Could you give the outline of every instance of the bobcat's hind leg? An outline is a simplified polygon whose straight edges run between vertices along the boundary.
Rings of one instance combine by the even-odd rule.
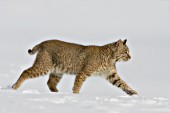
[[[58,83],[59,83],[62,77],[62,74],[57,75],[59,74],[50,74],[49,79],[47,83],[48,86],[51,92],[58,92],[58,89],[56,88]]]
[[[23,71],[23,72],[17,81],[12,87],[13,89],[17,89],[21,86],[24,81],[31,78],[35,78],[48,73],[52,65],[52,63],[49,53],[46,51],[40,51],[37,55],[37,57],[32,67],[28,68],[28,69]]]

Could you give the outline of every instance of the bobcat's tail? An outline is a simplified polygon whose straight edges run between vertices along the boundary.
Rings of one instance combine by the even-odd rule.
[[[31,49],[33,50],[29,49],[28,52],[31,56],[32,55],[33,55],[40,51],[40,44],[36,45],[36,46]]]

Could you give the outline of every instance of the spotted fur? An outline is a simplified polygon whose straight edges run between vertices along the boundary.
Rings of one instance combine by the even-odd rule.
[[[73,93],[79,93],[81,88],[81,87],[86,79],[91,76],[100,76],[104,78],[110,82],[111,84],[116,86],[120,88],[128,94],[130,95],[137,94],[137,92],[128,86],[119,76],[116,69],[116,62],[121,61],[127,61],[131,58],[129,52],[129,50],[126,44],[127,40],[121,41],[123,40],[119,40],[116,42],[112,43],[101,46],[87,46],[71,43],[61,41],[57,40],[48,40],[50,41],[45,41],[35,46],[32,50],[28,50],[29,54],[33,55],[37,53],[37,56],[33,66],[24,71],[23,72],[17,81],[12,87],[14,89],[18,89],[24,81],[31,78],[35,78],[48,73],[50,74],[49,80],[48,80],[47,84],[49,88],[52,92],[58,92],[56,86],[59,82],[65,73],[69,74],[73,74],[77,76],[75,80],[73,89]]]

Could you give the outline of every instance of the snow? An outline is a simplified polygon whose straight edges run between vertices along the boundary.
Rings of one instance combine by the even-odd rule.
[[[1,88],[0,93],[0,113],[30,113],[39,113],[37,112],[46,113],[48,112],[53,113],[57,113],[55,112],[64,113],[170,113],[170,101],[169,99],[161,98],[148,98],[140,96],[131,96],[133,97],[127,96],[96,96],[80,94],[79,95],[70,93],[57,93],[41,92],[37,90],[24,90],[20,92],[18,91],[6,90],[2,90]]]
[[[119,89],[106,84],[95,77],[91,80],[87,81],[81,93],[79,94],[75,94],[71,93],[71,88],[73,84],[74,77],[70,76],[66,76],[63,81],[64,83],[61,82],[58,88],[61,90],[57,93],[53,93],[48,90],[47,85],[43,82],[48,78],[44,77],[40,77],[39,79],[34,79],[26,81],[21,88],[16,91],[11,89],[11,85],[14,83],[15,77],[14,75],[18,75],[18,72],[14,71],[10,71],[5,74],[0,74],[0,109],[0,113],[35,113],[39,112],[44,113],[49,113],[47,112],[54,113],[58,112],[61,113],[170,113],[170,99],[162,97],[158,97],[154,96],[150,97],[140,95],[138,96],[129,96]],[[99,88],[91,83],[92,80],[94,82],[96,80],[104,85],[100,90],[96,89]],[[89,89],[90,90],[94,90],[93,94]],[[68,88],[63,90],[66,86]],[[106,90],[111,90],[114,92],[108,91]],[[107,89],[107,87],[110,88],[111,89]],[[73,81],[70,83],[68,82]],[[70,87],[67,86],[68,84]]]

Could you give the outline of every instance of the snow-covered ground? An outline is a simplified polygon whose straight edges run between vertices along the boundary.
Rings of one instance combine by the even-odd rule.
[[[81,95],[83,94],[77,95],[66,93],[54,93],[40,92],[37,90],[24,90],[21,92],[10,91],[0,90],[0,113],[49,113],[47,112],[54,113],[106,113],[170,113],[170,101],[169,99],[161,98],[151,98],[132,96],[134,97],[126,96],[101,96]]]

